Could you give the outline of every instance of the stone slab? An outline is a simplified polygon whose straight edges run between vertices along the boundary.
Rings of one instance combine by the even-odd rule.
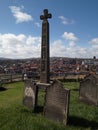
[[[98,75],[90,75],[86,76],[82,82],[80,82],[79,96],[79,100],[83,102],[88,104],[92,104],[96,106],[98,106]]]
[[[35,108],[36,94],[36,86],[33,81],[32,83],[32,80],[25,80],[24,83],[24,90],[23,103],[25,106],[31,109],[34,109]]]
[[[70,91],[64,88],[63,84],[59,81],[57,80],[55,80],[53,84],[47,88],[46,93],[45,101],[44,112],[45,117],[46,117],[57,122],[62,123],[65,125],[66,125],[67,121],[68,112],[69,106],[69,97]]]
[[[37,82],[36,85],[38,88],[39,89],[41,89],[46,90],[48,86],[52,85],[49,83],[43,83]]]

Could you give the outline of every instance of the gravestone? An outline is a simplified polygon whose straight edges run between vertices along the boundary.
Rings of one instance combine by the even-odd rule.
[[[98,106],[98,75],[90,75],[86,76],[83,80],[83,81],[80,82],[79,96],[79,100],[88,104],[92,104],[96,106]]]
[[[35,109],[36,101],[36,85],[34,84],[35,83],[30,80],[25,80],[24,83],[24,90],[23,103],[24,105],[31,109]]]
[[[2,87],[2,80],[0,78],[0,87]]]
[[[64,89],[64,87],[62,83],[60,81],[56,80],[55,80],[53,84],[51,86],[47,87],[45,100],[44,113],[45,117],[46,117],[57,122],[63,123],[65,126],[67,122],[68,111],[69,107],[69,97],[70,91],[66,89]]]
[[[49,80],[50,76],[50,68],[49,53],[49,24],[47,19],[52,17],[52,16],[49,12],[48,14],[48,10],[46,9],[44,9],[44,15],[42,15],[41,14],[40,19],[43,20],[42,25],[42,32],[41,47],[41,67],[40,78],[40,82],[43,83],[49,83],[50,79]]]

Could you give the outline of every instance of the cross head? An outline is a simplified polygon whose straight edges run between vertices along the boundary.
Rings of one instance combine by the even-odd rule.
[[[44,11],[44,15],[41,15],[40,18],[42,20],[47,20],[48,18],[52,18],[52,16],[49,12],[48,14],[48,9],[44,9],[43,13]]]

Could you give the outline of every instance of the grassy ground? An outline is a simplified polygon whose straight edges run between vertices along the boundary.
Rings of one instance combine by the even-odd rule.
[[[43,113],[34,113],[30,110],[22,105],[23,91],[23,83],[21,82],[17,83],[15,83],[3,85],[7,89],[4,91],[0,91],[0,130],[98,130],[98,107],[93,106],[84,104],[80,102],[79,103],[78,96],[79,90],[78,92],[79,87],[79,83],[72,82],[70,83],[64,83],[66,88],[68,88],[72,91],[70,91],[70,96],[69,113],[67,126],[61,125],[47,119],[41,114]],[[41,105],[42,103],[43,95],[42,91],[39,95],[40,99],[39,101]]]

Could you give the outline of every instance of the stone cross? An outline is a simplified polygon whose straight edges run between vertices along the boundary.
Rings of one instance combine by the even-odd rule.
[[[50,81],[50,67],[49,52],[49,24],[47,19],[52,17],[52,15],[48,13],[48,10],[46,9],[44,9],[44,15],[42,15],[41,14],[40,19],[43,20],[42,25],[42,32],[41,47],[41,65],[40,78],[40,82],[43,83],[49,83]]]
[[[44,15],[41,15],[40,18],[42,20],[47,20],[48,18],[52,18],[52,15],[48,13],[48,10],[46,9],[44,9]]]

